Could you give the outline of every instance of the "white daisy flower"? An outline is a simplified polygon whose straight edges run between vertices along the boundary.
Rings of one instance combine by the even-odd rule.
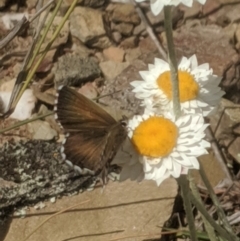
[[[210,143],[204,140],[204,131],[208,125],[204,123],[202,115],[198,114],[184,115],[180,117],[175,122],[174,116],[169,113],[165,116],[156,115],[152,113],[153,114],[145,114],[142,116],[135,116],[128,122],[129,132],[129,136],[138,155],[135,161],[142,163],[144,175],[145,179],[157,181],[156,182],[159,186],[162,181],[170,176],[177,178],[182,174],[186,174],[189,169],[199,169],[199,164],[197,157],[207,153],[206,148],[210,147]],[[131,165],[126,163],[125,165],[134,166],[133,160]]]
[[[168,5],[172,5],[176,6],[180,4],[181,3],[189,7],[193,7],[192,6],[194,0],[150,0],[150,4],[151,10],[154,15],[158,15],[162,10],[164,6]],[[206,0],[195,0],[202,4],[205,4]],[[142,2],[146,0],[144,0],[136,0],[136,2]]]
[[[196,55],[189,58],[183,57],[178,67],[179,90],[181,109],[184,113],[200,113],[205,117],[213,113],[219,103],[221,98],[226,93],[218,86],[222,78],[212,74],[213,70],[209,68],[209,64],[198,65]],[[168,111],[173,108],[172,97],[172,89],[169,64],[163,60],[156,58],[154,65],[149,64],[149,71],[140,71],[140,74],[144,81],[134,81],[130,83],[134,88],[133,91],[136,97],[142,100],[142,105],[159,112],[163,112]]]

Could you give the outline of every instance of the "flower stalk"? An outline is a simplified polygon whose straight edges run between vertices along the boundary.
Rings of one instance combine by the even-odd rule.
[[[173,112],[174,112],[176,120],[180,115],[181,110],[180,107],[179,92],[178,69],[175,52],[173,40],[172,21],[171,6],[165,6],[164,9],[164,22],[167,41],[168,49],[168,56],[170,71],[172,87]],[[189,197],[190,188],[189,187],[189,183],[186,176],[181,175],[178,179],[178,182],[181,188],[181,193],[183,198],[184,204],[190,232],[191,240],[193,241],[197,241],[196,229],[195,228],[194,219],[192,211],[192,206]]]
[[[168,49],[168,58],[169,62],[171,79],[172,85],[172,90],[173,96],[172,94],[173,106],[173,110],[176,117],[176,120],[180,115],[180,110],[179,91],[178,71],[178,69],[175,52],[173,40],[172,21],[172,15],[171,11],[172,7],[170,6],[165,6],[164,9],[164,23],[167,41]]]

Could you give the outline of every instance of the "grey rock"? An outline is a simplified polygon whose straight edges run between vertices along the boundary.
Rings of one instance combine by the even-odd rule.
[[[95,178],[91,176],[83,176],[79,175],[75,172],[62,160],[60,152],[60,145],[54,142],[44,141],[23,141],[19,142],[6,142],[0,150],[0,220],[0,224],[14,209],[19,208],[23,205],[29,205],[51,197],[58,196],[78,190],[85,189],[94,182]]]
[[[55,86],[58,87],[61,85],[77,86],[81,86],[83,84],[88,81],[92,81],[97,78],[101,76],[101,71],[98,65],[95,60],[91,57],[87,57],[83,58],[81,56],[75,55],[65,55],[61,57],[60,57],[52,70],[55,75]]]

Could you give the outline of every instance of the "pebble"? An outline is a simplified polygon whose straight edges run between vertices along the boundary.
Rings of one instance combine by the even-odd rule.
[[[103,53],[105,57],[109,60],[112,60],[116,62],[123,62],[125,54],[125,51],[123,49],[116,47],[110,47],[108,48],[103,50]]]

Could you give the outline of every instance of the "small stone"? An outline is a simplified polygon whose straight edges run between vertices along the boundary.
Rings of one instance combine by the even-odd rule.
[[[132,32],[134,27],[133,24],[127,23],[114,24],[112,21],[112,25],[111,27],[112,29],[117,31],[121,33],[121,34],[126,36],[130,36]]]
[[[240,25],[237,25],[237,29],[235,31],[235,36],[237,44],[236,42],[235,46],[238,50],[239,48],[240,50]]]
[[[7,1],[8,0],[1,0],[0,3],[0,9],[4,9],[6,5]]]
[[[99,67],[94,58],[90,57],[82,57],[78,55],[67,54],[58,58],[58,62],[54,65],[54,67],[52,71],[55,75],[55,86],[58,87],[61,85],[78,86],[80,86],[85,83],[89,81],[92,81],[97,78],[101,76],[101,71]]]
[[[29,130],[32,134],[32,139],[39,140],[50,140],[54,139],[57,135],[57,132],[51,128],[51,127],[48,122],[39,120],[36,120],[36,121],[28,123]]]
[[[68,41],[70,29],[69,28],[69,20],[67,20],[63,26],[63,27],[58,35],[58,36],[53,43],[54,49],[56,49],[60,46],[64,44]],[[63,17],[61,16],[56,16],[55,15],[54,20],[48,32],[45,40],[43,44],[42,48],[45,48],[48,44],[52,37],[56,29],[59,25],[63,19]],[[40,17],[40,21],[43,21],[44,19],[45,13],[46,12],[42,13]],[[47,22],[53,16],[49,15],[45,21]]]
[[[96,59],[97,57],[98,62],[102,62],[106,60],[102,52],[99,52],[95,53]]]
[[[123,22],[127,23],[131,23],[135,25],[138,25],[140,22],[141,21],[140,18],[136,12],[134,6],[131,4],[116,4],[116,6],[114,10],[113,9],[112,20],[116,23]]]
[[[157,50],[156,46],[154,42],[150,37],[147,37],[143,39],[139,42],[139,48],[141,49],[142,53],[146,53],[153,52],[157,51]]]
[[[138,58],[142,53],[141,49],[138,47],[137,48],[129,49],[126,50],[126,57],[125,57],[127,62],[131,62],[130,63],[134,60]]]
[[[84,43],[91,46],[96,47],[103,47],[106,45],[106,42],[110,43],[110,41],[106,35],[104,19],[101,11],[85,7],[76,7],[70,16],[70,28],[71,34],[77,38]],[[98,38],[102,38],[101,42],[105,44],[104,46],[102,46],[98,44],[96,45],[99,41],[97,40]],[[104,41],[102,40],[103,36],[104,37]]]
[[[102,36],[104,37],[97,38],[91,41],[91,43],[87,44],[90,46],[94,48],[98,48],[103,49],[108,47],[111,46],[111,43],[108,37],[106,36]]]
[[[52,89],[49,89],[44,92],[42,92],[38,90],[36,89],[38,88],[34,89],[34,94],[36,98],[42,102],[52,105],[54,104],[55,99],[55,95],[54,95],[51,93]]]
[[[122,41],[122,36],[119,32],[115,31],[112,33],[112,37],[115,42],[116,43],[120,43],[121,39]]]
[[[193,1],[192,7],[188,7],[185,5],[181,5],[180,3],[179,8],[179,9],[183,11],[184,13],[184,19],[188,19],[193,18],[197,16],[201,13],[203,14],[202,11],[204,11],[205,7],[204,5],[204,7],[196,1]],[[206,13],[205,11],[204,16]],[[210,17],[211,19],[211,16]]]
[[[50,202],[53,203],[57,202],[56,201],[56,197],[52,197],[51,199],[50,197]]]
[[[110,47],[110,48],[103,50],[103,53],[108,60],[112,60],[116,62],[123,62],[125,53],[123,49],[116,47]]]
[[[87,46],[83,44],[80,40],[74,37],[72,37],[72,45],[71,49],[75,54],[80,56],[83,57],[88,57],[93,54],[94,54],[95,51],[92,49],[87,48]]]
[[[19,216],[17,217],[25,218],[26,216],[26,209],[24,208],[20,209],[19,209],[15,211],[14,215]]]
[[[116,4],[111,3],[109,4],[108,4],[107,8],[105,10],[108,12],[114,12],[112,11],[116,8]]]
[[[89,83],[91,82],[87,83],[78,90],[78,92],[82,94],[88,98],[90,99],[94,99],[98,96],[98,92],[96,88],[93,83]]]
[[[164,12],[162,11],[156,16],[153,14],[151,10],[149,10],[146,14],[146,16],[148,20],[150,23],[150,25],[156,25],[163,24],[164,22]]]
[[[121,47],[125,49],[132,48],[136,47],[138,43],[138,38],[136,36],[132,36],[132,37],[127,38],[122,41],[120,45]]]
[[[120,63],[112,61],[108,60],[110,61],[107,61],[100,63],[100,67],[103,73],[107,80],[108,79],[113,79],[120,74],[123,70],[129,66],[129,63],[127,62]]]
[[[38,210],[45,208],[47,206],[42,202],[39,203],[34,206],[34,207],[37,211]]]
[[[133,35],[139,35],[144,31],[146,30],[146,27],[144,23],[143,22],[142,20],[141,23],[135,27],[133,31]]]
[[[238,135],[240,135],[240,125],[239,125],[233,129],[233,132]]]
[[[231,144],[228,149],[230,156],[231,154],[233,158],[239,163],[240,163],[240,152],[239,148],[240,144],[240,137],[237,137]]]

